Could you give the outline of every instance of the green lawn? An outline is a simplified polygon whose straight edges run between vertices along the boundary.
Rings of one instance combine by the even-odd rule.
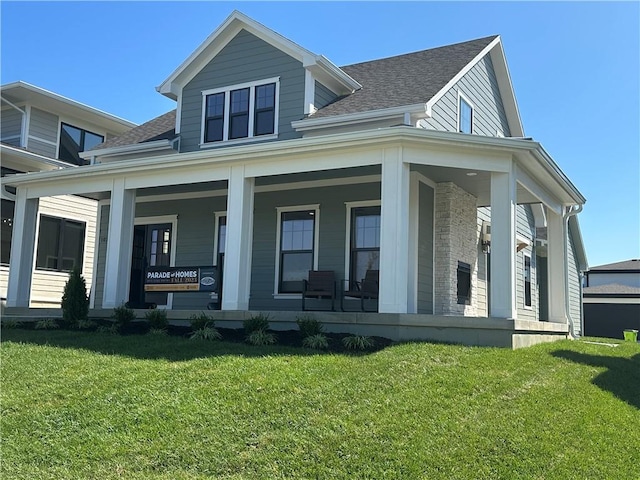
[[[615,348],[569,340],[515,351],[421,343],[398,344],[367,355],[328,355],[300,349],[277,347],[262,348],[157,336],[123,336],[61,331],[3,330],[1,353],[1,479],[77,478],[174,479],[222,478],[237,479],[312,478],[384,479],[639,479],[640,470],[640,346],[624,342]]]

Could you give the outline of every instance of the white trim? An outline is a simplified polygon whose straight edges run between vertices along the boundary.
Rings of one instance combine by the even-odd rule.
[[[616,297],[615,294],[609,294],[607,295],[600,295],[596,297],[586,296],[582,298],[583,303],[596,304],[640,304],[640,297]]]
[[[459,89],[457,91],[457,129],[458,133],[463,133],[474,134],[474,128],[475,106],[467,96]],[[461,119],[461,101],[463,101],[469,106],[471,110],[470,127],[470,132],[462,132],[460,123]]]
[[[31,117],[32,112],[31,111],[31,105],[26,105],[25,108],[25,115],[23,120],[24,124],[24,128],[23,133],[24,137],[23,142],[24,145],[21,145],[25,148],[29,147],[28,146],[29,133],[30,131]]]
[[[307,205],[301,205],[276,207],[276,219],[277,223],[276,227],[275,270],[274,288],[273,293],[274,298],[278,297],[283,299],[282,295],[290,296],[292,294],[279,292],[280,257],[281,251],[281,219],[282,213],[288,212],[307,211],[314,210],[314,234],[313,257],[313,269],[317,270],[318,266],[319,250],[319,237],[320,223],[319,219],[320,213],[320,204],[311,204]],[[291,298],[301,298],[301,295],[294,294],[292,295],[298,295]]]
[[[58,149],[58,142],[55,142],[38,137],[33,135],[29,135],[28,138],[34,140],[53,146],[55,146],[57,150]],[[58,153],[56,150],[56,157],[59,157]]]
[[[355,201],[345,202],[346,210],[345,242],[345,261],[344,276],[346,280],[350,280],[351,246],[351,228],[352,210],[356,208],[381,206],[381,199],[373,199],[375,200]],[[349,286],[343,284],[341,288],[347,291]]]
[[[181,122],[182,104],[183,100],[183,96],[181,93],[177,98],[176,105],[176,109],[175,130],[174,130],[176,135],[180,134]]]
[[[21,138],[22,137],[19,133],[18,135],[14,135],[3,137],[0,138],[0,141],[4,141]]]
[[[172,141],[167,139],[153,141],[136,144],[113,147],[93,150],[83,151],[79,153],[79,156],[84,159],[95,157],[104,157],[116,155],[132,153],[151,152],[166,149],[167,147],[171,148]]]
[[[202,99],[200,148],[206,148],[210,146],[224,145],[228,145],[249,140],[277,138],[279,129],[279,104],[280,76],[255,81],[242,83],[213,89],[202,90]],[[275,84],[274,93],[274,132],[266,135],[254,135],[255,101],[255,96],[256,88],[270,84]],[[236,139],[229,139],[230,115],[230,92],[242,89],[249,89],[248,132],[247,137],[243,137]],[[208,95],[214,95],[220,93],[224,93],[223,128],[223,138],[221,141],[209,142],[205,142],[206,103]]]
[[[214,227],[213,256],[213,260],[212,265],[217,266],[218,254],[218,242],[220,222],[220,217],[227,217],[227,210],[223,211],[214,211]],[[226,243],[225,245],[225,252],[226,250]],[[226,235],[225,240],[226,242]]]
[[[270,134],[266,135],[262,135],[235,139],[204,143],[199,144],[200,149],[210,149],[244,144],[249,143],[254,143],[260,141],[274,140],[278,138],[278,134]],[[228,125],[229,124],[225,123],[224,130],[224,136],[228,135]]]
[[[305,70],[305,80],[304,103],[304,109],[303,114],[308,115],[313,114],[317,110],[315,106],[315,79],[312,74],[309,70]]]
[[[134,226],[159,224],[168,223],[172,224],[171,240],[170,267],[174,267],[177,248],[178,215],[172,215],[140,217],[136,216],[134,219]],[[158,305],[157,308],[162,309],[171,310],[173,302],[173,293],[167,293],[167,305]],[[130,292],[130,282],[127,280],[127,292]],[[131,266],[129,266],[129,276],[131,271]]]

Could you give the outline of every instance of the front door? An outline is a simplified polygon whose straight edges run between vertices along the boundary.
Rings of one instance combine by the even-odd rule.
[[[170,266],[171,260],[171,234],[172,224],[162,224],[138,225],[134,227],[129,303],[131,308],[148,308],[154,305],[162,307],[168,305],[168,294],[164,292],[144,292],[144,279],[147,267]]]

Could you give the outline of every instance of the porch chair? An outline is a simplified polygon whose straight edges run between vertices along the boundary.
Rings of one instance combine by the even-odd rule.
[[[308,280],[303,280],[302,301],[302,311],[306,310],[306,298],[323,299],[331,299],[331,311],[335,311],[335,294],[336,290],[335,271],[318,271],[310,270],[308,276]]]
[[[348,290],[342,292],[341,299],[341,310],[344,311],[344,301],[345,297],[360,298],[360,310],[365,312],[365,299],[370,300],[378,300],[379,296],[379,270],[367,270],[364,278],[360,282],[344,280],[349,283]],[[377,305],[374,311],[378,310]]]

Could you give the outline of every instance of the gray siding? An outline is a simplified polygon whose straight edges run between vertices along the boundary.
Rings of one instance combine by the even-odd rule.
[[[489,298],[488,300],[489,291],[488,278],[489,278],[487,253],[483,252],[481,235],[482,221],[491,222],[491,212],[489,207],[482,207],[478,209],[477,221],[478,219],[478,258],[477,281],[476,285],[477,291],[477,308],[478,316],[489,316]]]
[[[323,85],[316,81],[315,84],[315,93],[314,106],[319,109],[329,104],[339,97],[329,89]]]
[[[291,127],[291,121],[303,119],[304,89],[305,74],[301,63],[253,35],[243,30],[219,52],[217,56],[196,75],[184,88],[182,99],[181,126],[181,152],[198,150],[201,137],[202,107],[202,91],[275,77],[280,77],[279,121],[279,140],[300,137]]]
[[[297,310],[301,308],[301,300],[282,300],[273,298],[276,266],[277,207],[316,204],[320,204],[319,221],[319,261],[318,268],[322,270],[335,270],[337,280],[345,278],[346,207],[344,202],[380,199],[380,183],[338,186],[294,191],[256,193],[255,201],[254,232],[250,309],[255,310]]]
[[[433,243],[434,208],[434,189],[422,183],[420,183],[419,190],[419,220],[418,243],[418,296],[417,313],[428,314],[433,314],[433,278],[434,274],[433,263],[433,255],[434,247]]]
[[[422,128],[457,132],[458,91],[468,98],[474,106],[473,115],[473,133],[479,135],[494,136],[498,133],[506,137],[510,135],[507,120],[493,66],[490,56],[486,55],[468,72],[433,105],[432,117],[419,122]]]
[[[578,263],[575,250],[574,242],[570,230],[567,239],[568,273],[568,296],[570,320],[573,324],[573,334],[577,336],[582,335],[581,328],[581,322],[582,313],[581,308],[582,298],[580,284],[580,273],[578,269]]]
[[[32,107],[31,110],[29,130],[29,136],[38,139],[58,143],[58,128],[59,120],[57,115]]]
[[[42,142],[33,138],[34,137],[29,137],[28,143],[27,147],[29,151],[45,156],[52,158],[57,158],[57,146],[49,143]]]
[[[1,113],[0,129],[0,139],[4,142],[13,145],[20,145],[20,138],[11,139],[10,137],[21,136],[22,121],[23,115],[12,107],[11,109],[3,109]]]

